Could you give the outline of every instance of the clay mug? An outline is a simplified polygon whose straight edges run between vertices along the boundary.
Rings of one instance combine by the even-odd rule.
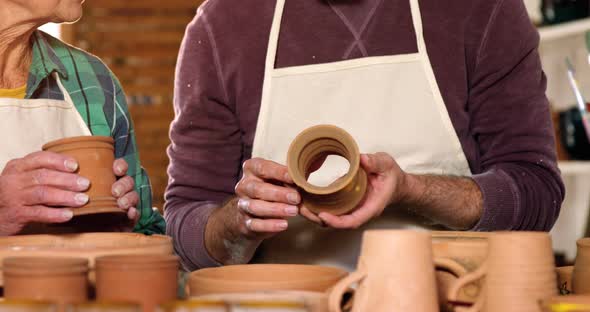
[[[83,302],[88,299],[88,274],[89,268],[87,259],[77,258],[61,258],[31,257],[16,257],[14,258],[7,258],[3,260],[4,294],[5,298],[12,300],[36,300],[54,302],[59,304],[62,310],[66,304]]]
[[[65,312],[142,312],[141,307],[137,304],[132,303],[114,302],[88,302],[75,304],[71,304],[67,306]]]
[[[538,301],[542,299],[557,295],[555,267],[551,239],[547,232],[499,232],[489,236],[488,256],[485,263],[475,271],[464,276],[457,282],[449,292],[449,298],[455,301],[460,289],[466,285],[485,276],[484,289],[480,294],[475,304],[465,311],[491,311],[514,312],[539,312]]]
[[[570,294],[573,292],[572,289],[572,278],[574,266],[566,266],[564,267],[560,267],[556,268],[557,278],[558,284],[558,288],[561,294],[564,295]]]
[[[44,302],[38,301],[16,300],[12,300],[0,299],[0,312],[58,312],[58,306],[54,303]]]
[[[572,282],[572,289],[574,294],[590,294],[590,238],[584,238],[577,241],[577,254],[573,271]]]
[[[358,262],[357,271],[351,274],[337,284],[330,293],[329,300],[329,306],[330,312],[341,312],[341,303],[344,293],[354,284],[358,284],[354,294],[352,312],[381,312],[400,311],[433,312],[438,311],[438,303],[430,233],[405,230],[371,230],[364,233],[360,257]]]
[[[590,312],[590,296],[571,295],[569,296],[558,296],[543,300],[542,300],[540,304],[542,312]]]
[[[178,279],[179,261],[177,256],[169,255],[115,255],[96,258],[96,294],[97,300],[110,302],[117,301],[137,303],[141,304],[143,311],[148,312],[154,311],[155,307],[160,304],[177,299]]]
[[[79,165],[78,174],[89,179],[91,182],[89,189],[86,193],[89,197],[89,202],[84,206],[73,210],[75,216],[81,215],[101,213],[125,213],[118,206],[116,200],[112,194],[112,187],[116,180],[113,170],[114,156],[114,141],[111,137],[99,136],[82,136],[63,139],[47,143],[41,148],[45,151],[48,151],[70,156],[76,159]]]

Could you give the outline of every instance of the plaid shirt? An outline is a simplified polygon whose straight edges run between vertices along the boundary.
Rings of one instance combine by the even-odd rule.
[[[57,71],[65,88],[70,95],[74,104],[93,135],[114,137],[115,143],[115,157],[125,159],[129,165],[128,175],[134,178],[136,190],[140,196],[140,202],[137,207],[141,217],[133,231],[148,234],[165,234],[165,222],[160,214],[152,209],[151,188],[147,174],[140,164],[131,117],[128,111],[125,95],[118,80],[102,61],[97,57],[68,45],[38,30],[32,37],[33,51],[33,57],[27,82],[26,99],[47,99],[64,100],[63,95],[51,74]]]

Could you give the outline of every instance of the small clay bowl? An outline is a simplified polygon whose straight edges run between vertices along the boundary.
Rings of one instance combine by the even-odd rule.
[[[89,268],[87,259],[79,258],[17,257],[13,258],[8,258],[3,261],[4,289],[4,294],[7,299],[26,300],[38,300],[54,302],[58,303],[63,306],[63,304],[85,302],[88,298],[88,274]]]
[[[120,301],[137,303],[141,304],[144,312],[153,312],[157,305],[177,299],[179,260],[175,255],[116,255],[96,258],[96,293],[98,301]]]
[[[352,136],[343,129],[330,125],[319,125],[307,129],[298,135],[291,144],[288,153],[287,163],[288,171],[295,184],[299,187],[302,198],[302,204],[315,214],[326,212],[336,215],[342,215],[354,210],[363,198],[367,188],[367,175],[360,165],[360,154],[358,146]],[[328,155],[337,155],[347,159],[350,165],[348,173],[327,186],[317,186],[308,182],[307,178],[311,174],[312,167]]]
[[[118,206],[116,200],[112,195],[112,185],[117,181],[113,171],[114,155],[114,142],[113,138],[104,136],[82,136],[63,139],[47,143],[42,147],[43,151],[47,151],[62,154],[72,157],[78,161],[79,168],[77,173],[81,176],[88,178],[91,182],[89,189],[86,193],[89,197],[89,202],[81,208],[72,209],[75,216],[94,214],[110,213],[119,214],[125,214]]]
[[[301,291],[324,292],[331,288],[340,280],[346,276],[347,272],[340,269],[329,267],[309,265],[274,264],[254,264],[252,265],[238,265],[204,269],[192,272],[189,279],[190,296],[199,296],[215,294],[240,293],[250,293],[274,291]]]

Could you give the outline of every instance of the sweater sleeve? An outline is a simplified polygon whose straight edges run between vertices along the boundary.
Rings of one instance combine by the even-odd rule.
[[[174,238],[175,250],[181,258],[185,269],[189,270],[220,265],[209,255],[204,243],[204,233],[209,215],[234,193],[234,187],[237,182],[242,159],[242,136],[235,113],[235,109],[230,105],[224,84],[214,35],[208,23],[202,5],[194,19],[188,26],[180,49],[177,66],[174,97],[175,118],[172,123],[170,132],[171,144],[168,149],[170,164],[168,169],[169,183],[166,194],[166,205],[165,216],[167,223],[167,233]]]
[[[528,230],[547,231],[551,229],[558,216],[565,192],[557,164],[554,133],[550,115],[550,109],[546,94],[546,78],[542,70],[538,51],[539,35],[530,21],[523,3],[517,0],[499,1],[491,17],[480,46],[474,71],[471,75],[468,107],[471,117],[471,130],[478,142],[481,167],[476,169],[477,174],[473,177],[483,193],[484,205],[483,216],[474,229],[482,231],[503,230]]]

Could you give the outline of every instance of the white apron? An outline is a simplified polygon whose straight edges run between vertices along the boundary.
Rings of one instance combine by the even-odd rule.
[[[44,144],[51,141],[67,137],[92,135],[90,131],[73,103],[69,94],[63,86],[56,72],[53,76],[64,96],[64,100],[38,99],[22,99],[0,98],[0,133],[4,134],[0,144],[0,173],[4,168],[7,162],[13,159],[21,158],[33,152],[40,151]]]
[[[278,0],[270,36],[261,106],[253,148],[253,157],[260,157],[285,164],[290,143],[303,129],[320,124],[333,124],[346,130],[355,138],[362,153],[386,152],[395,158],[403,170],[410,173],[470,176],[471,171],[443,101],[426,49],[418,0],[410,0],[412,17],[417,39],[418,52],[411,54],[365,58],[331,63],[275,69],[274,67],[285,0]],[[309,263],[338,266],[349,270],[354,269],[360,249],[361,237],[364,230],[376,228],[398,229],[403,228],[419,228],[432,229],[434,225],[409,214],[401,207],[388,207],[381,216],[358,230],[342,231],[319,227],[300,217],[290,221],[288,231],[266,241],[261,247],[255,261],[279,263]],[[324,180],[329,181],[343,174],[332,168],[313,181],[318,185]]]

